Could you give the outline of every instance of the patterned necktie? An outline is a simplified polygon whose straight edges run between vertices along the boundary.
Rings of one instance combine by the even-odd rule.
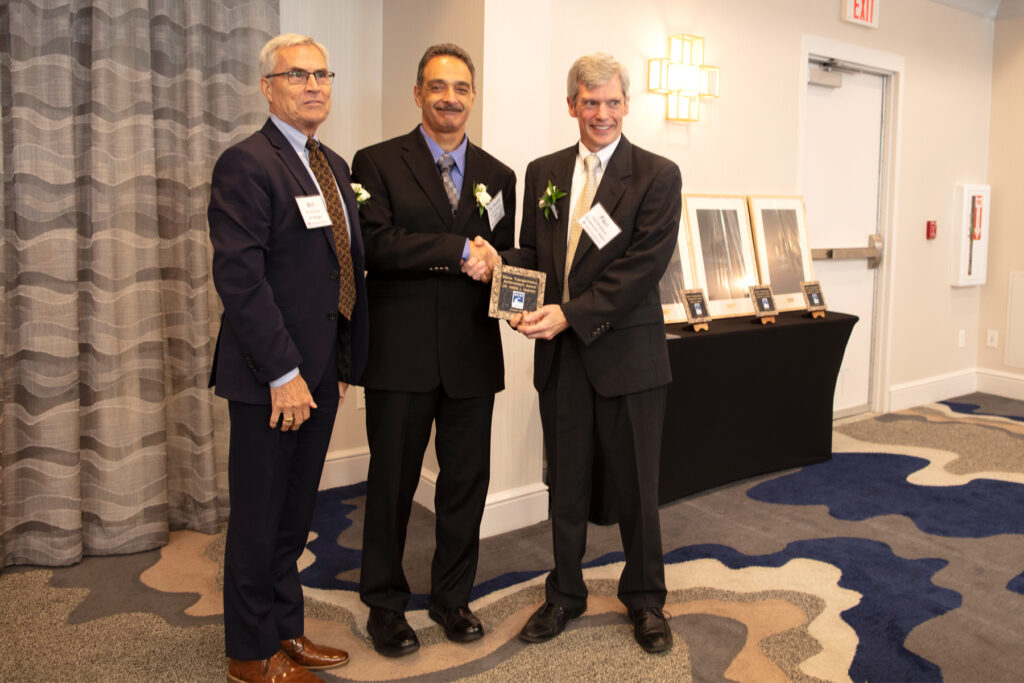
[[[586,171],[586,180],[576,204],[570,224],[570,230],[566,256],[562,296],[562,303],[569,301],[569,274],[582,231],[580,219],[590,210],[597,187],[596,173],[599,161],[598,155],[590,154],[583,159]]]
[[[453,215],[455,214],[458,206],[459,199],[459,195],[451,175],[451,170],[455,162],[453,157],[449,153],[445,153],[438,159],[437,164],[441,173],[441,179],[449,201]]]
[[[310,167],[320,187],[332,225],[332,230],[338,258],[340,285],[338,303],[339,311],[350,321],[356,298],[353,267],[351,255],[348,229],[335,178],[317,141],[309,138],[306,143],[306,148],[309,152]]]

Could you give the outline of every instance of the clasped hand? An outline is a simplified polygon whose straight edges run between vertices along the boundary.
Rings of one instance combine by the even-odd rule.
[[[501,259],[494,247],[481,236],[477,236],[470,244],[470,257],[461,264],[461,272],[476,280],[483,282],[490,282],[493,268],[500,263]]]
[[[569,324],[560,306],[556,304],[550,304],[541,307],[535,311],[523,313],[509,321],[509,325],[530,339],[537,339],[550,340],[568,328]]]

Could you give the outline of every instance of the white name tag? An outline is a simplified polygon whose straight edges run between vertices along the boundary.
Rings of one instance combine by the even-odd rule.
[[[490,229],[493,231],[498,223],[505,215],[502,196],[499,191],[499,194],[493,197],[490,202],[486,205],[486,209],[489,219]]]
[[[332,224],[324,199],[321,195],[313,195],[309,196],[299,196],[295,198],[307,229],[323,228]]]
[[[598,249],[602,248],[622,231],[600,204],[595,204],[580,220],[581,226]]]

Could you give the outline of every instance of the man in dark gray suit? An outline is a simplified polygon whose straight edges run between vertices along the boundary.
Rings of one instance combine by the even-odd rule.
[[[542,642],[557,635],[586,608],[587,589],[582,576],[594,457],[603,457],[615,489],[615,503],[626,559],[617,591],[633,622],[636,641],[649,653],[669,650],[673,636],[662,611],[666,595],[658,509],[658,473],[666,388],[671,379],[658,284],[676,247],[681,208],[681,174],[676,164],[631,144],[622,134],[622,122],[629,109],[628,72],[608,54],[580,57],[568,72],[568,113],[579,121],[580,143],[531,162],[526,172],[520,248],[501,253],[508,264],[546,272],[545,306],[514,321],[519,331],[536,342],[534,380],[538,392],[551,487],[551,513],[555,567],[546,580],[546,603],[530,618],[519,635],[526,642]]]
[[[370,608],[368,630],[376,650],[389,657],[415,652],[420,643],[403,615],[411,594],[402,566],[408,519],[432,425],[436,426],[435,448],[440,469],[435,490],[436,546],[431,572],[429,616],[443,625],[448,639],[462,643],[483,637],[483,626],[467,606],[477,566],[480,526],[489,480],[491,422],[495,393],[504,388],[503,359],[498,321],[488,317],[489,287],[485,283],[497,258],[494,248],[510,248],[514,241],[515,177],[512,170],[468,140],[464,130],[476,96],[473,65],[469,55],[455,44],[428,47],[419,65],[413,94],[423,120],[412,132],[358,151],[353,159],[353,175],[373,196],[362,208],[362,227],[366,245],[372,343],[365,374],[367,434],[371,454],[367,490],[359,596]]]

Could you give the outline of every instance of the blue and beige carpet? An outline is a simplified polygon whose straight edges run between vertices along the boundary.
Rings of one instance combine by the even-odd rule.
[[[586,575],[592,594],[587,612],[553,642],[527,646],[515,634],[542,599],[542,580],[550,564],[550,537],[547,523],[483,541],[473,607],[486,626],[486,638],[468,645],[450,644],[425,612],[432,537],[431,514],[417,507],[411,524],[406,566],[415,595],[408,617],[424,643],[418,654],[392,661],[374,654],[365,632],[366,611],[357,595],[364,488],[360,484],[321,492],[317,516],[301,566],[307,599],[307,634],[346,648],[353,655],[348,666],[321,674],[325,680],[706,681],[1024,681],[1024,403],[974,393],[950,401],[836,425],[831,461],[729,485],[667,506],[661,510],[669,592],[667,606],[677,645],[668,655],[650,656],[639,650],[615,590],[622,559],[616,528],[591,526]],[[223,537],[177,531],[164,549],[125,557],[89,558],[73,568],[9,568],[0,574],[0,651],[5,652],[4,680],[224,680],[219,576]]]

